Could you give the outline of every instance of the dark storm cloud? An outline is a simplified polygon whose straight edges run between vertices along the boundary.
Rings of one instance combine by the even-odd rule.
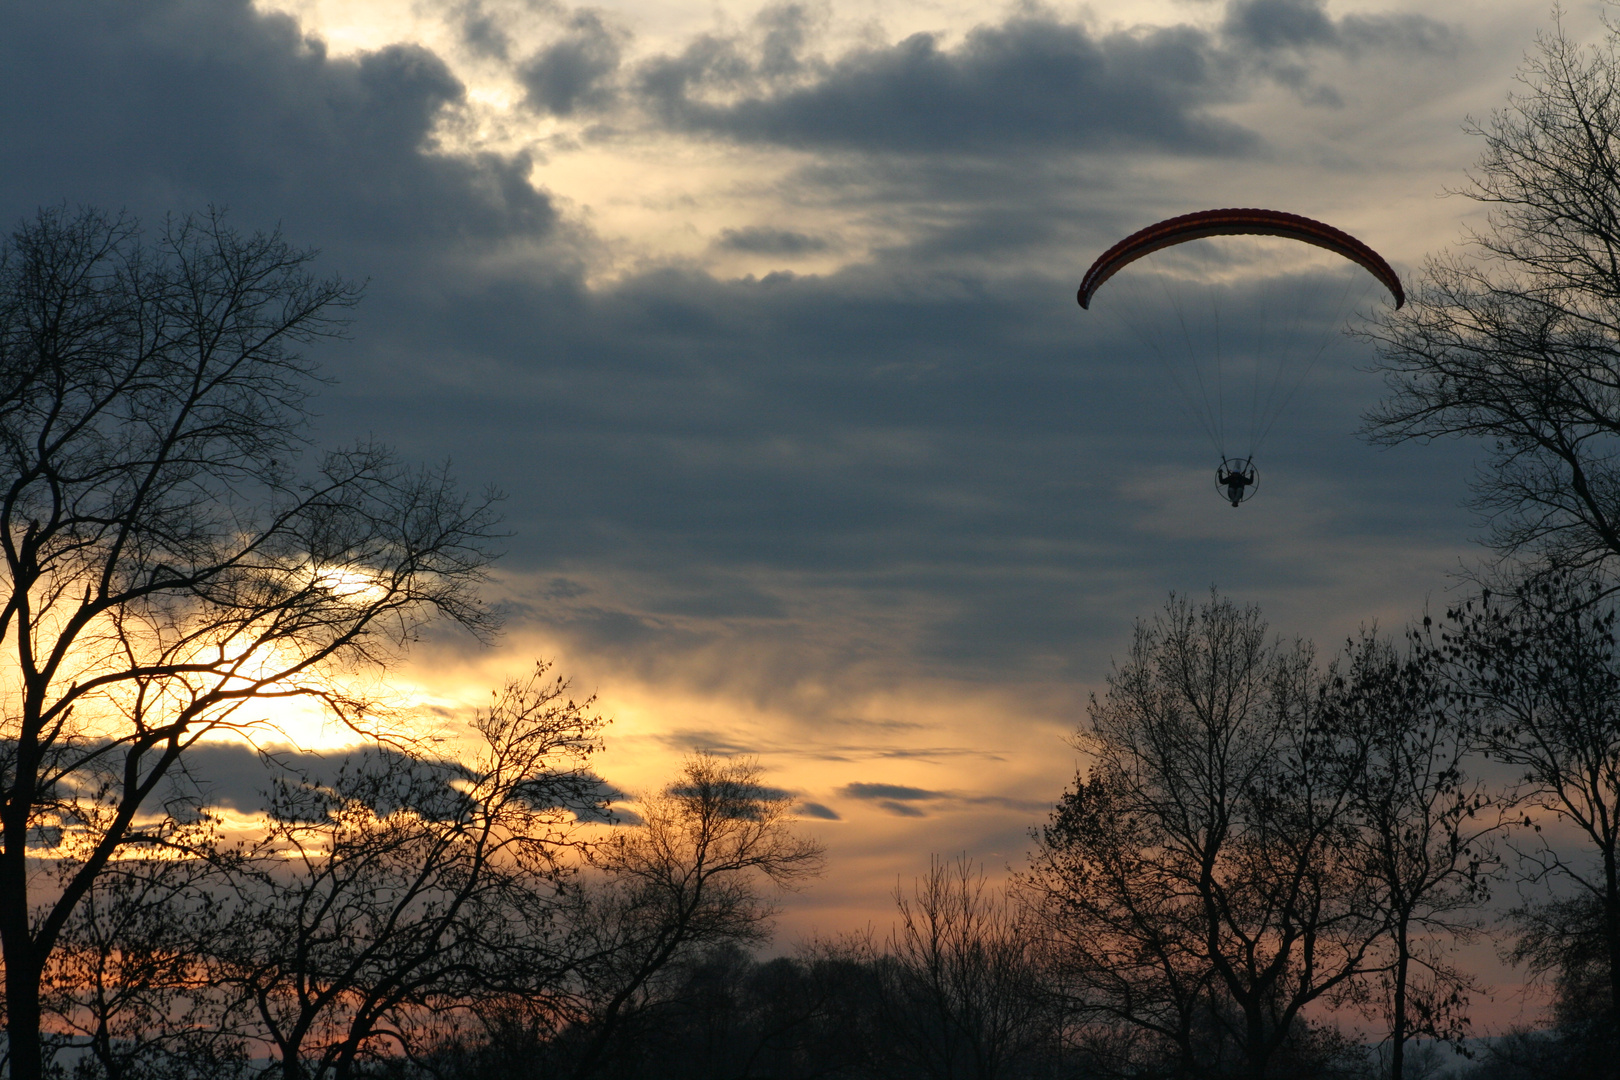
[[[550,201],[528,184],[526,158],[440,156],[423,153],[440,110],[463,99],[463,88],[435,55],[417,47],[395,46],[351,60],[334,60],[284,16],[255,14],[247,0],[132,0],[126,3],[63,0],[59,3],[7,5],[0,41],[0,135],[8,165],[0,174],[0,203],[9,221],[41,204],[88,202],[154,213],[228,203],[240,223],[283,223],[291,234],[332,246],[347,241],[373,245],[546,234],[556,220]]]
[[[412,760],[387,746],[326,753],[279,750],[262,753],[239,743],[207,743],[191,747],[182,760],[184,772],[173,775],[176,793],[197,798],[204,807],[257,815],[271,808],[270,794],[277,782],[331,786],[343,770],[361,770],[381,776],[402,776]],[[586,821],[624,821],[627,811],[610,807],[625,795],[599,777],[587,779],[581,791],[586,801],[567,807]],[[468,775],[456,761],[434,761],[430,756],[424,763],[438,769],[445,782]],[[385,783],[375,790],[386,799],[396,794]],[[383,814],[399,808],[398,802],[373,807]]]
[[[633,83],[644,105],[669,128],[795,147],[911,153],[961,152],[1024,146],[1073,149],[1141,147],[1180,153],[1235,153],[1257,146],[1255,135],[1206,113],[1207,107],[1234,95],[1234,73],[1206,34],[1188,27],[1095,36],[1082,26],[1042,13],[1018,13],[1000,25],[975,28],[953,49],[934,34],[920,33],[892,45],[858,49],[821,66],[811,78],[785,81],[774,77],[786,64],[787,46],[756,61],[739,41],[704,35],[680,53],[642,62]]]

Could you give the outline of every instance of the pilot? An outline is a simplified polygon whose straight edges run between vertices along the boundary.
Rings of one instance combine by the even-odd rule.
[[[1246,462],[1247,470],[1239,469],[1226,470],[1224,461],[1217,474],[1218,484],[1226,488],[1226,495],[1233,507],[1238,507],[1243,500],[1246,488],[1255,483],[1256,477],[1252,463]]]

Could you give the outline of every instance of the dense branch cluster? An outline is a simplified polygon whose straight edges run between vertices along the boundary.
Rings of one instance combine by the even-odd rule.
[[[1569,41],[1560,30],[1544,37],[1520,78],[1527,90],[1476,131],[1487,145],[1476,178],[1463,194],[1490,207],[1488,227],[1472,235],[1469,250],[1433,257],[1412,292],[1414,303],[1387,315],[1372,333],[1392,392],[1368,418],[1368,433],[1378,441],[1395,442],[1461,436],[1483,439],[1490,457],[1476,484],[1476,503],[1491,523],[1491,541],[1500,551],[1576,568],[1606,567],[1620,552],[1620,234],[1620,165],[1614,141],[1620,126],[1620,54],[1615,37],[1592,49]]]

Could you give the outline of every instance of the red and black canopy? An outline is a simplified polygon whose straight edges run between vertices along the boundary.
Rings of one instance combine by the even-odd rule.
[[[1398,308],[1405,304],[1405,295],[1397,274],[1377,252],[1351,235],[1316,220],[1280,211],[1248,208],[1208,210],[1174,217],[1139,230],[1108,249],[1094,262],[1083,278],[1077,296],[1081,308],[1089,308],[1094,292],[1121,268],[1150,253],[1190,240],[1222,235],[1273,235],[1299,240],[1337,253],[1369,270],[1391,292]]]

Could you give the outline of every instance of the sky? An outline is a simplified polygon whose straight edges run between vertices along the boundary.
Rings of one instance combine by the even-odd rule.
[[[1520,0],[1124,0],[1104,5],[921,0],[852,2],[465,0],[0,0],[0,222],[60,203],[125,209],[148,222],[218,204],[242,230],[279,227],[292,244],[320,248],[319,269],[368,283],[348,341],[324,347],[316,436],[327,445],[375,435],[412,460],[448,463],[467,488],[499,487],[509,536],[489,589],[509,618],[496,645],[431,633],[388,678],[447,723],[544,658],[612,719],[598,771],[629,796],[660,786],[692,749],[751,755],[804,806],[803,828],[829,845],[829,873],[784,907],[785,937],[886,924],[894,885],[926,869],[931,854],[969,853],[995,875],[1020,865],[1036,826],[1083,763],[1068,740],[1132,632],[1173,590],[1260,603],[1277,632],[1313,638],[1327,654],[1363,624],[1395,628],[1452,597],[1480,530],[1465,504],[1477,448],[1456,444],[1376,449],[1356,434],[1382,390],[1368,345],[1335,334],[1264,443],[1259,492],[1235,511],[1212,490],[1213,447],[1118,321],[1076,307],[1073,291],[1089,262],[1118,238],[1164,216],[1217,206],[1266,206],[1320,218],[1367,241],[1408,278],[1480,220],[1477,206],[1455,195],[1482,147],[1466,126],[1501,106],[1550,9]],[[1264,282],[1269,247],[1237,248],[1231,279]],[[1601,8],[1572,2],[1562,15],[1571,37],[1596,39]],[[333,733],[302,729],[314,749]]]

